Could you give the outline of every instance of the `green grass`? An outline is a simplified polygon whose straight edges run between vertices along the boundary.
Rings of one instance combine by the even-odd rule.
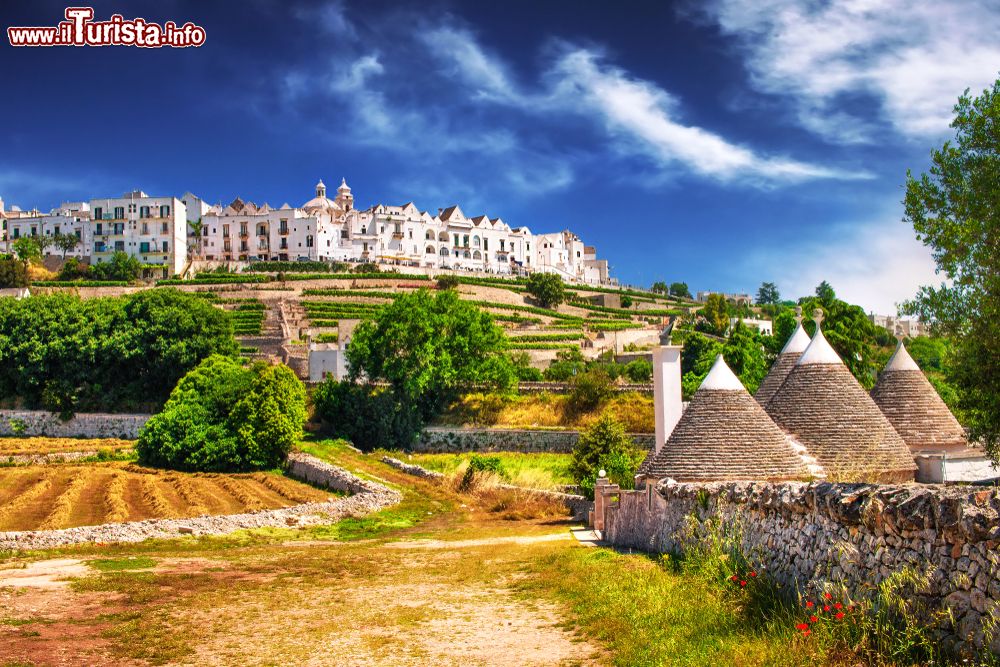
[[[741,607],[720,590],[698,577],[671,572],[652,558],[642,555],[622,555],[606,549],[571,549],[543,555],[526,568],[530,576],[518,585],[525,598],[550,596],[567,606],[578,628],[585,634],[607,645],[613,657],[613,664],[631,667],[670,665],[747,665],[792,666],[824,663],[822,656],[815,656],[805,641],[801,647],[794,626],[772,626],[746,618]]]
[[[148,569],[155,566],[156,561],[148,557],[140,556],[115,559],[97,559],[89,561],[87,564],[101,572],[112,572]]]
[[[535,488],[554,489],[560,486],[575,483],[569,471],[572,454],[498,452],[487,455],[499,458],[511,484]],[[463,473],[468,466],[473,453],[451,454],[437,454],[393,452],[386,452],[391,456],[428,469],[450,475]]]

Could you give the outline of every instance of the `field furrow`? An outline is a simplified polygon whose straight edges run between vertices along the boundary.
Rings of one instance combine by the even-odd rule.
[[[166,482],[186,506],[183,513],[192,516],[200,516],[208,513],[205,501],[195,488],[188,477],[175,474],[164,477]]]
[[[141,479],[142,496],[147,505],[152,509],[155,517],[159,518],[170,517],[175,515],[173,508],[164,495],[162,488],[162,480],[159,476],[147,475],[143,475]]]
[[[248,511],[254,511],[267,508],[267,505],[261,500],[259,496],[251,491],[237,478],[219,475],[213,478],[213,482],[220,487]]]
[[[252,480],[269,489],[282,498],[296,504],[308,503],[317,500],[302,487],[297,488],[293,485],[285,484],[286,479],[265,473],[254,473],[251,477]]]
[[[104,497],[105,513],[104,522],[122,522],[128,519],[129,513],[129,508],[125,498],[126,489],[128,478],[124,472],[116,470],[112,475],[110,482],[106,488]]]
[[[50,511],[43,521],[36,528],[42,530],[63,528],[68,522],[83,493],[87,483],[86,469],[79,469],[73,473],[68,484],[55,500]]]
[[[35,501],[51,489],[52,485],[49,473],[44,473],[41,478],[27,489],[0,507],[0,525],[6,529],[10,529],[10,524],[17,520],[21,512]]]

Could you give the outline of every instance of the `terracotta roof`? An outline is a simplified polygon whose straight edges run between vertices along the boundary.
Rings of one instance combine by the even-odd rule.
[[[816,458],[829,477],[837,479],[896,481],[912,480],[916,466],[908,447],[868,394],[832,349],[818,328],[811,343],[767,405],[766,410],[775,423],[806,447],[809,453]]]
[[[873,399],[913,452],[965,450],[969,445],[964,430],[900,341],[895,353],[879,377],[871,393]]]
[[[670,478],[681,481],[802,479],[810,475],[802,456],[796,452],[791,441],[750,395],[725,363],[720,355],[660,451],[647,457],[638,474],[651,478]]]
[[[755,395],[756,399],[762,406],[766,406],[768,402],[778,390],[809,344],[810,340],[802,326],[799,322],[759,387]]]

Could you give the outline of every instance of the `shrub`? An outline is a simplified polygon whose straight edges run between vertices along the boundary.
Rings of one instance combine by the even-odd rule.
[[[485,456],[478,454],[473,454],[463,477],[460,487],[461,490],[467,490],[472,486],[477,474],[490,474],[502,479],[507,479],[507,475],[502,462],[499,456]]]
[[[401,401],[389,390],[372,388],[366,385],[357,385],[347,381],[341,382],[329,378],[314,391],[313,401],[316,412],[332,435],[349,440],[357,447],[367,452],[380,448],[410,448],[423,427],[423,421],[415,408]]]
[[[527,291],[537,302],[543,308],[555,308],[566,299],[565,284],[558,275],[550,273],[532,273],[527,282]]]
[[[588,412],[595,409],[612,396],[614,392],[611,379],[607,372],[600,368],[595,368],[576,375],[572,381],[572,387],[567,400],[568,407],[577,414]]]
[[[625,489],[631,489],[634,485],[634,475],[638,465],[633,451],[634,445],[621,423],[606,413],[581,434],[574,449],[570,472],[586,497],[593,499],[597,474],[602,468],[606,471],[609,480]]]
[[[652,364],[648,360],[635,360],[627,364],[624,369],[624,374],[631,382],[638,383],[646,383],[652,381]]]
[[[24,287],[28,285],[29,279],[26,263],[18,259],[11,255],[2,255],[0,258],[0,288],[9,288]]]
[[[285,365],[271,366],[260,361],[245,369],[230,358],[215,355],[207,359],[180,380],[160,413],[151,418],[140,434],[136,449],[140,461],[149,465],[192,471],[240,471],[276,468],[284,462],[290,449],[300,437],[305,416],[305,391],[303,385]]]
[[[511,354],[511,359],[514,365],[514,372],[519,382],[541,381],[543,377],[540,370],[531,366],[531,360],[530,355],[526,352],[522,351]]]
[[[435,277],[437,287],[440,289],[456,289],[461,282],[458,276],[448,274]]]

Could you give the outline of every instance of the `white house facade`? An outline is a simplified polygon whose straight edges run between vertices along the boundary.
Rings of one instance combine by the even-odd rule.
[[[180,273],[186,263],[188,230],[187,214],[184,202],[175,197],[153,197],[137,189],[118,198],[100,199],[90,199],[92,245],[90,254],[93,263],[107,262],[114,252],[124,252],[137,259],[146,267],[163,267],[164,276]]]

